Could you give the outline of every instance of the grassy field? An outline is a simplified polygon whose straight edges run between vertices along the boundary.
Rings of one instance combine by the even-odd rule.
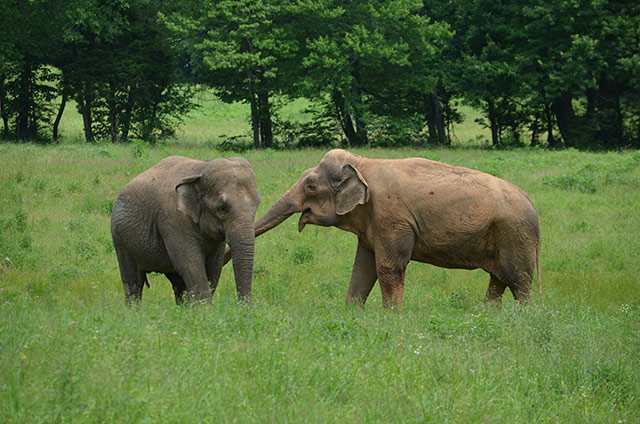
[[[413,262],[407,270],[404,313],[383,310],[377,286],[364,309],[346,309],[344,301],[356,246],[355,236],[336,229],[310,226],[298,235],[294,217],[257,240],[252,308],[237,306],[231,268],[225,268],[212,306],[176,307],[170,284],[160,275],[151,275],[140,309],[126,309],[109,230],[110,207],[117,193],[129,179],[167,155],[180,154],[203,159],[233,155],[213,150],[207,143],[218,120],[202,116],[192,116],[181,139],[153,148],[137,145],[86,145],[69,141],[57,146],[0,144],[0,341],[0,423],[45,422],[389,422],[632,423],[640,421],[640,152],[588,153],[575,151],[446,149],[356,150],[369,158],[420,156],[486,171],[518,184],[530,194],[541,216],[543,296],[535,294],[535,307],[518,307],[507,292],[502,309],[486,309],[481,302],[490,277],[482,271],[447,270]],[[254,166],[262,199],[259,216],[296,180],[301,171],[318,163],[324,150],[252,151],[243,154]],[[67,121],[66,136],[72,139],[73,125]]]

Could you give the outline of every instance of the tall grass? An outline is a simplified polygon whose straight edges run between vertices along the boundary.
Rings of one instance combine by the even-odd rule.
[[[176,307],[170,284],[161,275],[151,275],[140,309],[126,309],[109,230],[110,208],[119,189],[134,176],[167,155],[180,154],[206,159],[227,155],[196,141],[191,144],[171,143],[156,147],[68,144],[55,146],[1,145],[0,201],[0,422],[528,422],[593,422],[630,423],[640,421],[640,220],[640,156],[639,152],[585,153],[575,151],[435,149],[355,150],[368,157],[421,156],[491,172],[526,189],[541,215],[543,296],[535,295],[535,307],[517,306],[507,293],[502,309],[487,309],[480,303],[490,278],[482,271],[448,270],[411,262],[406,275],[405,310],[401,313],[384,310],[377,287],[363,310],[343,306],[356,244],[355,236],[336,229],[309,226],[299,235],[294,217],[257,239],[252,308],[237,306],[231,268],[225,268],[212,305]],[[306,168],[316,165],[325,151],[266,151],[244,153],[254,167],[262,200],[257,215],[263,214]]]

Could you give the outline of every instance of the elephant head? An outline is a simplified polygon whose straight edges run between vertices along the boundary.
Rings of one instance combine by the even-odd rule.
[[[260,201],[260,197],[256,187],[254,173],[248,162],[241,158],[218,159],[204,163],[198,173],[182,178],[175,187],[177,195],[177,209],[185,214],[207,239],[224,241],[230,246],[238,297],[241,301],[250,302],[254,256],[255,236],[252,230],[256,210]]]
[[[255,224],[256,237],[278,225],[294,213],[301,212],[297,230],[302,231],[307,224],[314,224],[324,226],[338,225],[341,219],[360,205],[366,204],[369,200],[369,188],[365,179],[358,169],[361,158],[344,150],[337,149],[328,152],[317,166],[303,172],[298,180]]]

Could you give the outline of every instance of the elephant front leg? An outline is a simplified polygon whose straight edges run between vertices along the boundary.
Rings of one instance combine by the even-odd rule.
[[[178,305],[182,304],[184,300],[184,296],[187,290],[187,287],[183,279],[178,272],[170,272],[169,273],[165,273],[165,275],[170,281],[173,287],[175,300]]]
[[[206,263],[206,271],[207,277],[212,294],[214,293],[217,287],[221,273],[222,268],[224,264],[225,252],[226,244],[223,242],[218,242],[215,246],[212,252],[207,256]]]
[[[180,274],[186,286],[187,292],[187,300],[193,300],[197,301],[210,300],[212,295],[209,286],[205,268],[206,267],[204,253],[201,248],[192,246],[186,243],[166,243],[167,250],[174,266],[176,272]]]
[[[382,295],[383,305],[388,308],[401,310],[403,305],[403,297],[405,274],[406,268],[410,260],[414,244],[414,235],[410,228],[398,229],[392,234],[386,237],[382,237],[375,243],[375,256],[377,276],[379,281]]]
[[[364,306],[367,299],[377,279],[377,274],[374,253],[363,245],[363,242],[359,239],[356,255],[353,267],[346,300],[346,305],[353,305]]]
[[[389,266],[381,265],[377,267],[377,273],[381,289],[383,304],[384,307],[394,309],[401,310],[403,305],[403,300],[404,282],[406,266]]]

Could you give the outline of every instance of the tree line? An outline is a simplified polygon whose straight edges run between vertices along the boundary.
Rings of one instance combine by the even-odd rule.
[[[186,113],[194,107],[193,96],[198,87],[211,87],[223,101],[242,101],[250,105],[252,143],[259,148],[274,147],[279,141],[305,147],[332,144],[338,135],[348,146],[451,144],[453,125],[462,119],[458,106],[466,103],[482,113],[480,123],[490,129],[492,145],[547,145],[551,147],[609,148],[640,147],[640,2],[625,0],[461,0],[456,2],[395,0],[159,0],[2,0],[0,15],[0,110],[3,139],[57,141],[59,121],[70,98],[82,116],[85,141],[104,139],[116,142],[137,138],[149,141],[171,135]],[[310,119],[302,123],[282,121],[277,112],[283,100],[308,98]]]

